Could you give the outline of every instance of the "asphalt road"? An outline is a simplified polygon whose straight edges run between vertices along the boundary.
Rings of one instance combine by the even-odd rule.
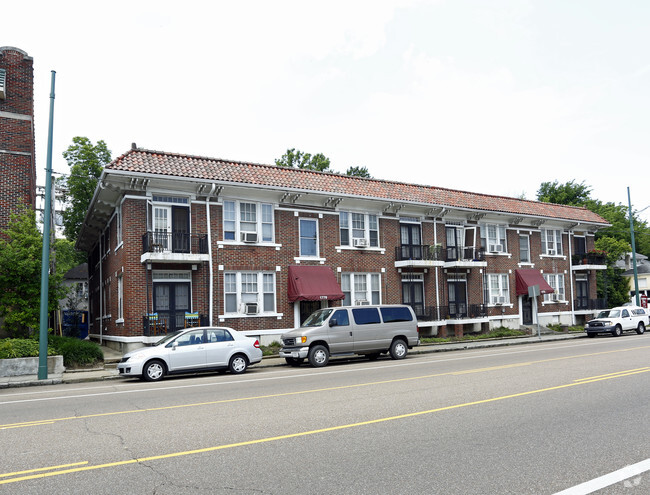
[[[220,375],[174,378],[153,384],[132,380],[0,390],[0,493],[28,493],[283,494],[553,494],[565,490],[571,495],[582,493],[650,493],[650,428],[646,417],[650,408],[650,336],[628,335],[510,347],[419,355],[402,360],[332,362],[327,368],[251,368],[244,376]]]

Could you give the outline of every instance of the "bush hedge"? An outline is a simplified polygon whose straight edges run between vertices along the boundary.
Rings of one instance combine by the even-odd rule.
[[[104,359],[103,353],[99,345],[93,342],[76,338],[55,336],[51,335],[48,338],[48,355],[62,355],[65,367],[91,365]],[[18,358],[25,357],[39,357],[39,341],[36,339],[0,339],[0,359]]]

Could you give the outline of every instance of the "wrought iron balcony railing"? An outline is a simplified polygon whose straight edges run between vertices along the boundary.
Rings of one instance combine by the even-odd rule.
[[[203,234],[184,233],[180,232],[176,233],[158,232],[147,232],[142,236],[143,248],[143,253],[173,253],[196,254],[208,254],[207,235]]]

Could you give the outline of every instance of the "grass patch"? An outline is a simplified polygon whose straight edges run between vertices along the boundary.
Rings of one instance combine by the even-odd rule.
[[[454,342],[471,341],[489,339],[509,337],[516,337],[529,335],[524,331],[506,328],[507,327],[501,327],[485,333],[465,335],[462,337],[427,337],[421,338],[421,343],[447,343]]]

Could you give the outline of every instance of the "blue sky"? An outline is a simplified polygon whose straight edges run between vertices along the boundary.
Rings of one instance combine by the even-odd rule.
[[[68,172],[61,154],[77,135],[105,141],[115,157],[127,151],[133,141],[143,148],[270,164],[291,147],[330,157],[333,169],[343,171],[350,165],[366,166],[374,177],[485,193],[533,198],[542,181],[584,181],[598,200],[627,204],[628,185],[636,210],[649,205],[650,153],[650,55],[650,2],[643,0],[507,0],[283,1],[224,1],[46,2],[28,0],[3,6],[3,18],[0,45],[20,47],[35,59],[37,157],[40,169],[45,169],[51,69],[56,71],[53,156],[55,171]],[[650,208],[641,215],[650,220]]]

